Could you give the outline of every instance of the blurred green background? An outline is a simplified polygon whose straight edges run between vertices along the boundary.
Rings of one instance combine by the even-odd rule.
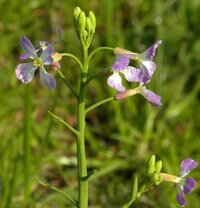
[[[155,40],[162,39],[163,43],[159,48],[156,56],[157,70],[148,88],[161,95],[163,104],[161,108],[154,108],[140,96],[135,96],[119,102],[108,103],[89,113],[87,119],[88,123],[86,137],[88,164],[89,170],[100,169],[98,173],[92,177],[89,188],[91,208],[117,208],[129,199],[132,176],[138,176],[141,181],[145,168],[145,163],[151,154],[156,154],[157,158],[162,160],[164,165],[163,171],[177,175],[179,171],[180,162],[184,159],[190,157],[200,162],[200,138],[199,134],[200,124],[200,28],[199,24],[200,16],[200,0],[153,0],[103,0],[99,1],[47,0],[0,0],[0,117],[0,208],[19,208],[23,207],[46,208],[70,207],[62,196],[42,186],[35,180],[36,178],[57,187],[76,197],[77,186],[76,175],[76,139],[73,134],[53,120],[47,113],[49,109],[75,127],[76,126],[75,107],[76,102],[60,78],[55,74],[57,81],[57,88],[53,91],[46,89],[41,83],[38,76],[31,82],[30,97],[32,99],[31,124],[31,191],[30,205],[25,206],[23,200],[23,182],[24,162],[23,149],[24,95],[26,86],[17,80],[15,76],[15,69],[19,62],[19,55],[23,52],[19,45],[19,38],[23,35],[27,36],[36,46],[39,40],[56,41],[58,36],[56,31],[59,27],[63,31],[61,42],[55,45],[56,50],[60,52],[69,52],[81,57],[80,45],[73,26],[73,8],[79,5],[86,13],[91,10],[95,13],[97,20],[97,29],[91,46],[91,50],[99,46],[122,47],[135,52],[141,52],[152,44]],[[179,207],[175,198],[177,190],[170,184],[162,184],[150,192],[146,193],[134,207],[147,208],[172,208]],[[115,91],[109,88],[106,83],[106,78],[99,78],[90,83],[88,91],[88,105],[107,97],[114,95]],[[110,67],[115,58],[113,54],[104,51],[95,56],[90,65],[90,73],[92,74]],[[61,69],[65,75],[74,86],[78,86],[78,71],[76,63],[68,58],[64,58],[61,63]],[[187,207],[198,208],[200,202],[199,198],[200,192],[198,188],[187,198]],[[199,180],[199,167],[191,175]]]

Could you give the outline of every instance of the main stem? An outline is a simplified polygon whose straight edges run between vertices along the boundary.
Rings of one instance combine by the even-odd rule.
[[[83,69],[81,73],[81,81],[79,95],[78,101],[77,118],[78,127],[79,135],[77,139],[77,158],[78,178],[78,208],[87,208],[88,206],[88,189],[87,168],[86,160],[85,145],[85,85],[84,85],[87,79],[88,63],[88,51],[87,49],[83,47],[83,58],[84,56],[83,63]]]

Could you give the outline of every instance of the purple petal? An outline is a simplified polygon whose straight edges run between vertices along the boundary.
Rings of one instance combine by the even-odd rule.
[[[195,187],[196,183],[195,179],[191,178],[187,178],[185,181],[183,189],[184,194],[189,194]]]
[[[142,56],[144,60],[153,60],[153,58],[155,55],[156,50],[157,48],[162,42],[163,41],[159,40],[157,41],[150,47],[142,53]]]
[[[156,107],[160,107],[162,105],[161,101],[161,97],[153,92],[149,90],[144,88],[141,93],[152,105]]]
[[[16,77],[24,83],[26,84],[32,81],[33,77],[34,77],[34,73],[37,68],[37,66],[36,68],[33,64],[33,62],[29,62],[31,63],[23,63],[18,65],[15,72],[16,73]]]
[[[183,207],[186,205],[186,202],[183,195],[182,191],[179,191],[176,197],[177,202]]]
[[[29,58],[32,58],[33,59],[38,57],[36,53],[36,51],[32,44],[30,40],[24,36],[20,39],[20,46],[26,51],[29,56]]]
[[[29,59],[30,55],[29,57],[29,54],[25,53],[26,54],[22,54],[20,57],[20,60],[24,60]]]
[[[49,45],[48,46],[42,53],[40,58],[42,59],[42,63],[45,65],[51,65],[53,63],[53,59],[52,55],[54,51],[53,47],[51,44]]]
[[[180,166],[181,169],[180,174],[181,177],[184,177],[190,173],[191,171],[192,170],[198,166],[198,163],[192,159],[190,158],[183,160]]]
[[[56,82],[53,76],[45,71],[44,67],[40,67],[40,78],[43,84],[49,88],[50,89],[54,89],[56,86]]]
[[[156,68],[156,64],[152,61],[151,61],[145,60],[147,61],[141,61],[141,63],[140,64],[142,69],[146,69],[148,72],[150,77],[152,77],[153,74]]]
[[[107,84],[111,87],[115,89],[120,92],[121,92],[125,91],[125,87],[122,85],[122,81],[120,75],[119,77],[119,73],[115,72],[107,79]]]
[[[143,84],[147,84],[146,83],[150,82],[151,78],[151,77],[146,69],[141,69],[140,72],[139,82]]]
[[[127,67],[130,61],[130,58],[134,55],[128,54],[121,54],[119,55],[118,55],[114,63],[111,68],[116,71],[122,70]]]
[[[139,82],[140,80],[140,76],[141,70],[130,66],[126,67],[123,71],[122,69],[121,71],[124,75],[127,81],[132,82]]]

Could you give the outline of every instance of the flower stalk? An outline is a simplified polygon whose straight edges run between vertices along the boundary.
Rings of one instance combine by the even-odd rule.
[[[82,45],[83,47],[83,69],[81,73],[81,81],[79,95],[78,101],[77,116],[77,123],[78,127],[79,135],[77,138],[77,159],[78,179],[78,207],[81,208],[87,208],[88,206],[88,188],[87,167],[86,159],[85,144],[85,115],[86,117],[85,108],[85,90],[86,92],[85,86],[85,82],[87,81],[88,61],[88,49]]]

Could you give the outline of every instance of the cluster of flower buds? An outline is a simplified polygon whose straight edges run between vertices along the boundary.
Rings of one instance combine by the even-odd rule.
[[[156,161],[155,155],[152,155],[148,161],[146,168],[147,175],[151,177],[151,182],[156,185],[159,185],[162,181],[162,177],[160,176],[160,172],[162,168],[162,161],[160,160]]]
[[[148,161],[146,167],[146,175],[143,181],[140,185],[139,191],[138,189],[137,191],[136,198],[140,198],[142,194],[148,191],[154,187],[155,185],[159,185],[162,181],[163,179],[161,175],[160,177],[160,172],[162,168],[162,161],[160,160],[156,161],[155,155],[152,155]]]
[[[91,11],[90,11],[88,16],[85,15],[84,11],[80,11],[82,10],[78,7],[77,6],[74,10],[74,22],[77,34],[82,43],[84,43],[88,48],[91,42],[92,38],[92,37],[95,32],[96,24],[96,19],[94,13]]]

